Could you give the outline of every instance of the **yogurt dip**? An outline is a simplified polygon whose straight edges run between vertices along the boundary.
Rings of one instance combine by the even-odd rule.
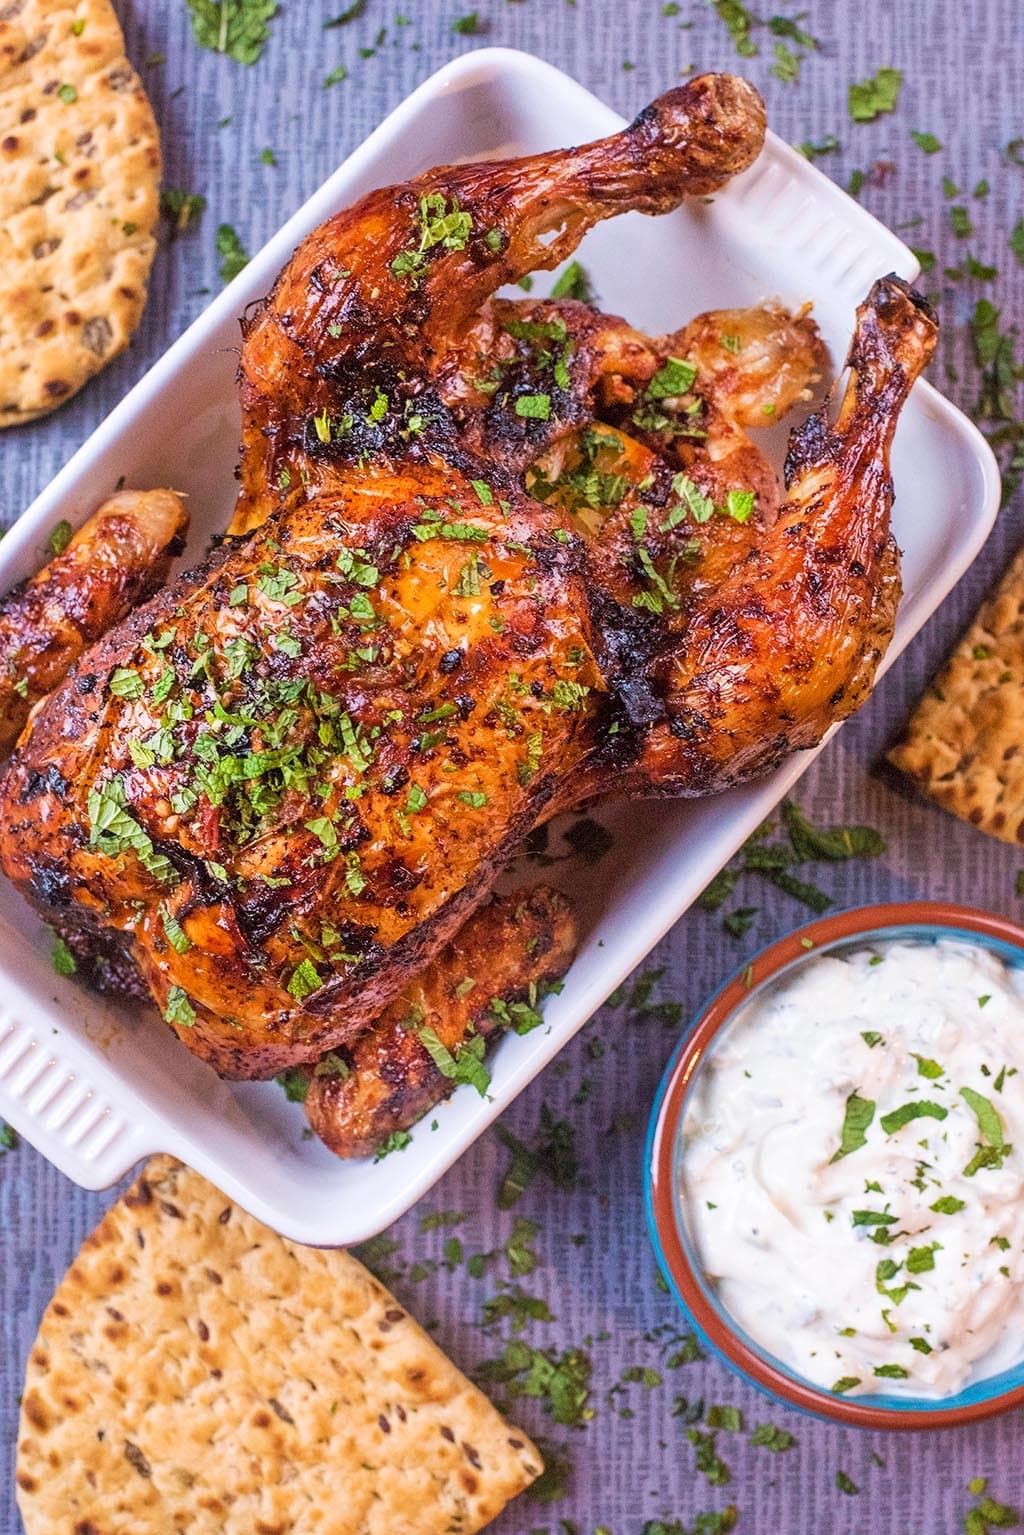
[[[683,1124],[680,1169],[682,1205],[699,1260],[725,1309],[756,1344],[807,1381],[835,1393],[946,1397],[1024,1360],[1024,976],[982,946],[945,938],[937,942],[888,941],[811,958],[757,994],[722,1031],[689,1092]]]

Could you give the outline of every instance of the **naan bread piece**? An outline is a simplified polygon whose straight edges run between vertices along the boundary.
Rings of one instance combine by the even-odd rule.
[[[192,1171],[168,1157],[157,1157],[87,1239],[45,1313],[28,1361],[17,1452],[17,1496],[27,1535],[394,1535],[470,1535],[490,1522],[542,1469],[541,1457],[529,1440],[504,1420],[377,1280],[344,1251],[306,1249],[275,1235]]]
[[[127,58],[120,24],[109,0],[0,0],[0,429],[52,412],[125,348],[140,320],[155,249],[161,157],[158,129],[142,84]]]
[[[888,760],[913,780],[919,789],[943,807],[991,836],[1015,845],[1024,841],[1024,552],[1022,548],[982,606],[946,664],[918,704],[899,742],[888,752]]]

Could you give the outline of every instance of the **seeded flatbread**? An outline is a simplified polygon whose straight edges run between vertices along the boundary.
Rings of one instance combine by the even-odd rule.
[[[125,56],[123,35],[109,0],[0,0],[0,428],[17,424],[54,410],[125,347],[141,316],[154,253],[161,159],[157,126],[142,85]]]
[[[994,837],[1016,845],[1024,841],[1024,549],[1013,560],[993,593],[983,604],[955,650],[918,705],[900,741],[889,751],[889,761],[912,778],[921,790],[945,808]]]
[[[542,1469],[539,1453],[462,1375],[379,1282],[346,1252],[305,1249],[276,1236],[180,1163],[156,1158],[87,1239],[47,1310],[28,1361],[15,1476],[26,1535],[398,1535],[466,1535],[485,1526]]]

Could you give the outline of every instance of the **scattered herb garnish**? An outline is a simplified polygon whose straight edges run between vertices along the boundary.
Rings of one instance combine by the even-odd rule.
[[[801,154],[811,162],[825,155],[838,151],[841,147],[838,139],[834,134],[829,134],[816,141],[805,140],[796,146]]]
[[[987,1478],[977,1477],[969,1481],[967,1489],[970,1494],[980,1500],[975,1507],[965,1513],[963,1521],[964,1535],[990,1535],[991,1530],[1016,1528],[1020,1521],[1017,1511],[1005,1504],[999,1503],[987,1495]]]
[[[902,72],[893,68],[883,67],[872,77],[849,86],[848,105],[850,118],[855,122],[870,122],[882,114],[894,111],[897,105],[902,79]]]
[[[182,1027],[189,1028],[194,1026],[196,1015],[195,1009],[184,989],[177,985],[172,985],[169,990],[166,1002],[163,1011],[163,1016],[168,1023]]]
[[[67,977],[77,973],[77,962],[73,953],[62,936],[58,934],[54,938],[54,944],[52,952],[52,963],[57,974]]]
[[[373,1159],[376,1164],[392,1153],[403,1150],[411,1143],[412,1137],[409,1132],[402,1130],[394,1130],[378,1145]]]
[[[580,1425],[594,1415],[588,1404],[592,1363],[583,1349],[571,1348],[560,1355],[533,1347],[522,1339],[515,1338],[508,1341],[499,1357],[482,1363],[477,1370],[478,1377],[485,1383],[502,1385],[510,1397],[530,1397],[540,1399],[546,1412],[558,1423],[568,1426]]]
[[[1001,1117],[990,1100],[969,1087],[963,1087],[960,1093],[974,1114],[977,1121],[982,1140],[964,1171],[964,1176],[972,1176],[984,1169],[999,1169],[1013,1148],[1006,1141]]]
[[[756,19],[740,0],[711,0],[715,10],[727,29],[733,41],[737,54],[743,57],[751,57],[758,52],[757,46],[751,35],[752,28],[756,23]]]
[[[750,1437],[750,1443],[776,1453],[780,1453],[789,1450],[796,1442],[795,1437],[788,1431],[770,1423],[764,1423],[758,1425]]]
[[[1005,1139],[1002,1119],[990,1100],[969,1087],[965,1087],[960,1090],[960,1094],[971,1109],[977,1119],[980,1132],[985,1140],[991,1145],[1001,1147],[1005,1144]]]
[[[171,239],[185,232],[198,222],[206,207],[206,198],[201,194],[188,192],[166,185],[160,192],[160,213],[170,226]]]
[[[486,1041],[481,1034],[464,1041],[454,1054],[446,1047],[433,1028],[425,1025],[418,1028],[417,1033],[421,1042],[442,1075],[457,1085],[464,1084],[474,1086],[481,1097],[485,1096],[490,1083],[490,1076],[482,1062]]]
[[[460,250],[465,248],[473,228],[472,216],[460,208],[457,199],[453,197],[450,205],[441,193],[420,196],[418,207],[419,239],[418,245],[404,249],[391,261],[391,270],[396,276],[405,277],[412,286],[416,285],[427,260],[428,253],[434,249]]]
[[[516,1278],[525,1276],[533,1272],[538,1263],[536,1252],[528,1245],[536,1236],[539,1229],[536,1222],[523,1217],[516,1217],[512,1232],[503,1245],[503,1250],[512,1276]]]
[[[301,1068],[288,1068],[275,1077],[275,1081],[282,1087],[289,1102],[304,1103],[308,1095],[310,1086],[310,1075]]]
[[[532,1322],[551,1322],[555,1320],[546,1302],[541,1298],[529,1295],[518,1285],[503,1285],[498,1293],[484,1301],[482,1309],[482,1326],[486,1328],[492,1327],[504,1320],[508,1321],[512,1333],[521,1333]]]
[[[225,54],[243,64],[252,65],[260,58],[269,34],[269,23],[277,11],[277,0],[187,0],[195,40],[202,47]]]
[[[363,15],[366,11],[368,0],[353,0],[353,3],[337,16],[327,21],[323,25],[325,30],[338,28],[354,21]]]
[[[72,525],[66,520],[61,520],[53,529],[48,540],[48,547],[54,556],[58,556],[63,553],[68,546],[73,535]]]
[[[785,800],[782,809],[782,819],[787,841],[768,842],[771,826],[767,824],[754,833],[740,852],[707,886],[698,900],[698,905],[709,911],[719,910],[734,892],[741,877],[747,874],[756,874],[819,914],[831,906],[831,897],[817,887],[793,874],[792,867],[806,863],[830,863],[878,856],[885,851],[885,840],[871,827],[854,825],[823,828],[815,826],[794,802]],[[740,922],[727,925],[726,929],[738,937],[748,929]],[[739,910],[750,912],[753,908],[746,907]]]
[[[559,1188],[568,1189],[574,1187],[578,1171],[574,1126],[566,1120],[556,1120],[545,1104],[540,1110],[539,1139],[536,1146],[531,1146],[521,1140],[499,1122],[494,1131],[512,1155],[497,1196],[499,1209],[509,1209],[515,1204],[539,1173],[543,1173]]]
[[[731,1472],[717,1452],[717,1435],[713,1432],[707,1432],[695,1427],[687,1430],[687,1438],[695,1450],[695,1464],[697,1471],[703,1474],[711,1486],[720,1486],[728,1484],[731,1480]]]
[[[558,1501],[566,1495],[572,1472],[572,1463],[562,1446],[555,1446],[535,1434],[534,1438],[542,1455],[544,1466],[542,1473],[526,1490],[525,1496],[534,1501],[546,1504]]]
[[[570,299],[592,305],[594,301],[590,281],[582,265],[574,259],[562,270],[552,287],[550,296],[554,299]]]
[[[229,224],[223,223],[218,226],[216,233],[216,250],[221,259],[220,276],[222,281],[227,284],[242,271],[250,259],[236,231]]]

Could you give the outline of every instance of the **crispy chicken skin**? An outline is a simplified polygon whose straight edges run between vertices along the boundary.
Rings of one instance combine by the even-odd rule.
[[[577,322],[578,305],[543,303],[490,305],[497,327],[550,329],[558,317],[577,353],[592,345],[597,386],[582,404],[583,426],[553,432],[549,446],[524,472],[528,493],[562,509],[591,543],[587,566],[598,575],[601,590],[621,605],[657,610],[657,586],[638,553],[640,521],[647,550],[656,538],[673,566],[672,590],[677,601],[689,600],[723,579],[775,518],[781,496],[774,470],[746,428],[780,420],[798,400],[807,400],[825,365],[825,352],[813,321],[804,313],[791,315],[774,305],[706,313],[676,334],[652,342],[620,319],[590,312],[589,324]],[[691,386],[666,397],[664,380],[691,377]],[[730,508],[732,515],[710,515],[710,507]],[[508,354],[498,339],[491,355]]]
[[[828,401],[792,433],[786,465],[787,496],[777,518],[739,565],[688,612],[686,629],[651,668],[663,688],[666,717],[647,728],[637,764],[613,790],[680,795],[718,791],[771,768],[792,750],[816,745],[830,727],[864,703],[893,632],[901,588],[898,550],[890,529],[893,487],[889,469],[890,449],[899,413],[913,384],[934,352],[938,326],[927,303],[892,275],[876,282],[860,308],[846,364],[849,376],[834,424],[830,423]]]
[[[555,810],[607,794],[709,794],[773,765],[788,749],[810,745],[863,698],[889,637],[899,588],[887,454],[899,408],[934,345],[934,323],[922,302],[894,277],[877,284],[858,314],[849,385],[834,428],[820,412],[793,436],[785,504],[747,429],[768,404],[777,416],[807,390],[823,359],[813,324],[775,309],[709,316],[656,343],[579,305],[525,306],[519,321],[490,296],[501,283],[562,260],[592,223],[629,208],[658,213],[720,185],[757,155],[765,125],[757,92],[728,76],[703,76],[661,98],[622,133],[594,145],[515,162],[442,168],[406,186],[375,193],[311,234],[246,324],[241,366],[244,430],[236,536],[105,637],[36,712],[0,785],[0,865],[58,926],[114,933],[185,1045],[227,1077],[265,1077],[339,1051],[365,1049],[351,1089],[354,1140],[358,1117],[398,1115],[428,1091],[422,1061],[400,1040],[409,1083],[392,1103],[378,1043],[396,1023],[388,1008],[470,920],[519,837]],[[463,1008],[450,1026],[487,1028]],[[423,987],[446,988],[443,966]]]
[[[33,576],[0,598],[0,757],[9,754],[34,705],[58,684],[83,651],[166,581],[171,558],[182,551],[189,517],[175,492],[162,489],[150,491],[123,491],[109,498],[73,536],[65,548]]]
[[[156,597],[98,645],[41,712],[3,782],[5,869],[39,904],[76,910],[122,932],[163,1013],[190,1048],[228,1076],[265,1076],[350,1042],[453,934],[540,812],[586,719],[585,699],[601,683],[590,655],[585,593],[572,549],[538,526],[523,495],[487,502],[454,472],[409,465],[398,478],[382,467],[312,502],[299,502]],[[119,691],[126,672],[140,683]]]
[[[376,1023],[347,1051],[328,1058],[310,1073],[305,1108],[313,1129],[331,1150],[345,1158],[369,1155],[393,1132],[406,1129],[453,1091],[455,1083],[440,1070],[421,1035],[425,1029],[456,1061],[472,1039],[486,1040],[510,1026],[524,1032],[541,1022],[535,1008],[539,990],[560,978],[571,962],[576,944],[576,928],[569,902],[556,891],[540,885],[529,891],[495,898],[478,908],[444,950],[394,998]]]
[[[675,209],[687,196],[710,194],[751,163],[762,148],[765,126],[763,102],[752,86],[732,75],[702,75],[656,99],[625,131],[589,145],[515,160],[437,167],[416,181],[375,191],[316,229],[299,247],[272,291],[245,321],[242,361],[242,491],[231,531],[242,532],[263,519],[288,488],[302,483],[311,495],[331,472],[332,460],[379,452],[386,430],[367,431],[364,419],[379,387],[393,401],[422,399],[431,418],[432,383],[486,299],[500,287],[538,269],[553,269],[567,257],[592,225],[631,209],[655,215]],[[511,411],[506,422],[506,436],[522,444],[528,458],[545,433],[543,421]],[[331,444],[321,443],[313,423],[326,412],[333,426]]]

